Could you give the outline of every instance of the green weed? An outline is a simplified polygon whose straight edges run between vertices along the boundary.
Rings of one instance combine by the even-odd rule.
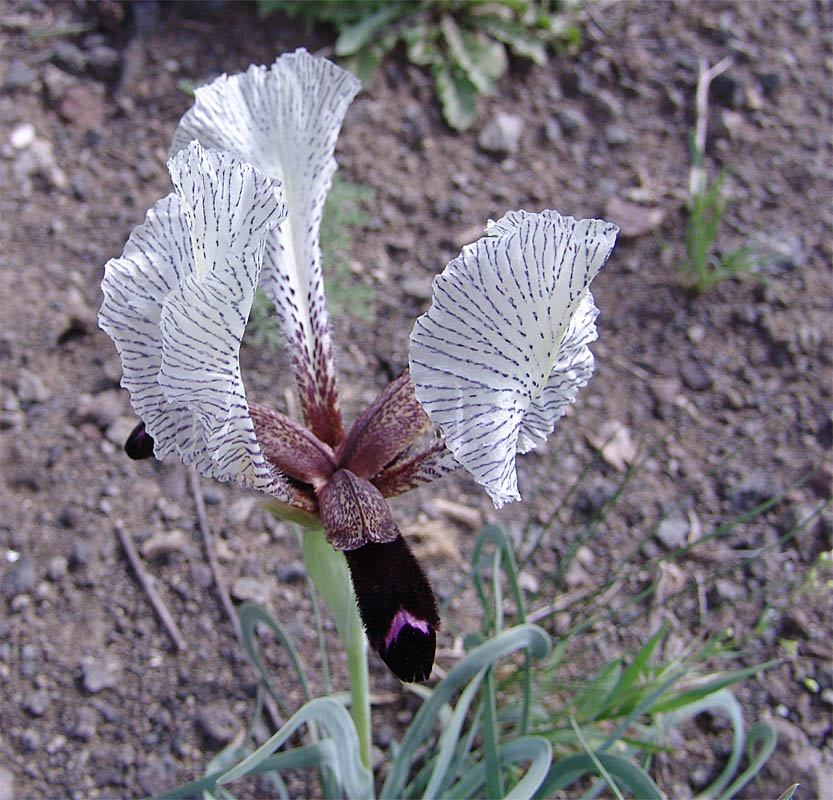
[[[261,16],[277,11],[303,20],[309,27],[322,23],[334,25],[339,34],[333,49],[344,65],[365,83],[383,59],[400,44],[412,63],[431,72],[446,123],[460,132],[470,127],[477,116],[477,96],[494,94],[496,82],[508,70],[509,54],[546,64],[548,47],[557,48],[578,44],[579,32],[573,20],[576,3],[572,0],[413,0],[324,0],[317,2],[302,0],[259,0],[258,6]]]

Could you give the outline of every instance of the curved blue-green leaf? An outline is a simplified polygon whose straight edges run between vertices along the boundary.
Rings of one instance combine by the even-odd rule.
[[[664,795],[645,771],[624,757],[608,753],[596,752],[595,756],[610,776],[617,778],[620,784],[642,800],[665,800]],[[584,752],[562,759],[551,767],[546,778],[537,791],[534,797],[541,798],[549,797],[556,791],[570,786],[585,775],[600,775],[598,768],[592,757]]]
[[[548,741],[539,737],[530,736],[519,738],[503,746],[500,750],[500,761],[502,765],[530,762],[527,770],[522,779],[502,796],[504,800],[528,800],[533,797],[547,776],[552,758],[552,747]],[[484,784],[486,777],[486,767],[482,761],[467,773],[443,796],[443,800],[462,800],[473,796]]]
[[[217,784],[225,784],[249,773],[264,762],[302,725],[315,721],[327,729],[337,744],[333,749],[332,758],[322,763],[333,771],[337,781],[350,799],[362,800],[373,796],[373,779],[369,770],[362,765],[358,738],[353,721],[344,707],[332,699],[324,697],[309,701],[285,723],[283,727],[241,763],[218,778]]]
[[[746,739],[747,754],[750,760],[749,765],[745,771],[739,775],[725,791],[722,796],[721,800],[729,800],[736,794],[751,780],[757,775],[774,751],[777,743],[777,736],[774,728],[765,723],[757,723],[749,729]],[[752,753],[758,747],[757,753]]]
[[[244,645],[251,660],[272,695],[288,713],[280,695],[274,687],[261,658],[254,627],[259,621],[273,631],[282,647],[286,650],[295,671],[298,676],[305,700],[309,700],[311,696],[307,679],[305,667],[291,637],[281,624],[270,615],[266,610],[254,603],[246,601],[237,610]]]
[[[549,636],[539,626],[525,624],[504,631],[476,648],[452,669],[444,680],[435,687],[430,698],[418,711],[401,743],[395,759],[392,763],[380,797],[395,799],[401,797],[417,749],[433,730],[439,710],[460,688],[466,684],[481,670],[488,667],[512,652],[528,648],[532,656],[537,659],[548,655],[551,646]]]

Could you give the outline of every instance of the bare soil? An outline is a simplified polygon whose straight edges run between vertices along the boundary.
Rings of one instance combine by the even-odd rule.
[[[742,798],[774,798],[797,780],[801,799],[833,796],[832,648],[833,612],[829,573],[808,571],[833,544],[830,512],[833,271],[831,101],[833,7],[830,2],[653,2],[602,5],[585,24],[582,48],[540,67],[517,62],[470,132],[456,134],[444,124],[428,78],[401,58],[388,60],[349,110],[337,152],[343,178],[372,188],[371,223],[355,237],[350,253],[353,278],[374,289],[372,303],[351,308],[349,294],[334,324],[342,406],[350,421],[405,364],[411,323],[430,303],[430,279],[492,219],[516,207],[633,222],[632,204],[658,211],[657,221],[624,234],[593,289],[600,312],[596,375],[546,447],[520,461],[523,502],[496,513],[475,485],[459,476],[393,502],[400,527],[411,536],[441,597],[463,576],[477,528],[496,520],[516,538],[548,528],[524,584],[539,591],[538,608],[568,593],[589,592],[620,576],[604,601],[615,612],[583,634],[569,678],[646,639],[663,620],[671,625],[666,654],[714,631],[729,629],[743,646],[742,665],[782,660],[737,690],[749,720],[768,720],[780,734],[776,754]],[[180,465],[128,461],[120,445],[134,423],[113,344],[96,326],[103,264],[117,254],[151,203],[171,190],[164,162],[174,126],[192,101],[177,85],[242,70],[300,46],[325,53],[333,33],[307,30],[276,15],[261,21],[250,4],[207,6],[12,0],[2,7],[0,96],[1,444],[0,518],[0,798],[117,798],[154,793],[200,775],[206,765],[249,721],[257,684],[220,604],[203,551],[188,474]],[[289,629],[314,672],[319,667],[311,607],[295,533],[263,512],[258,496],[202,481],[220,565],[237,599],[258,595]],[[699,297],[679,283],[699,57],[712,64],[729,55],[734,63],[711,90],[707,165],[712,177],[726,167],[729,211],[718,244],[725,253],[749,244],[764,256],[756,278],[725,282]],[[675,756],[659,758],[654,776],[671,798],[691,797],[715,775],[725,757],[719,719],[688,727]],[[371,656],[379,763],[415,707],[412,696]],[[280,353],[243,343],[242,361],[249,396],[284,409],[292,387]],[[612,420],[652,453],[593,536],[580,538],[625,475],[613,456],[597,457]],[[116,534],[130,535],[187,645],[177,651],[133,573]],[[483,150],[478,137],[498,111],[520,116],[520,146],[508,156]],[[451,604],[437,664],[451,667],[454,632],[476,627],[465,597]],[[780,498],[770,509],[698,546],[697,540],[770,497]],[[269,654],[290,707],[301,700],[284,656]],[[555,638],[579,622],[580,603],[545,621]],[[593,467],[555,525],[545,521],[587,464]],[[335,689],[345,688],[345,661],[328,629]],[[547,579],[572,551],[576,555],[562,584]],[[658,584],[634,607],[625,602],[654,581]],[[696,546],[672,559],[659,559],[684,543]],[[296,797],[315,791],[298,775]]]

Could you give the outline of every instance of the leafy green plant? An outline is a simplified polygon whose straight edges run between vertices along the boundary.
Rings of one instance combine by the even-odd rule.
[[[345,313],[350,313],[362,318],[369,318],[374,291],[372,287],[353,271],[348,257],[355,232],[366,226],[370,218],[364,207],[373,200],[374,193],[372,188],[347,181],[336,174],[325,203],[320,232],[320,243],[325,274],[325,284],[330,314],[335,317]],[[280,348],[282,340],[280,325],[272,301],[258,288],[252,305],[246,336],[255,347],[264,347],[273,351]]]
[[[385,57],[401,43],[410,62],[431,71],[445,120],[453,128],[461,131],[470,127],[477,115],[477,96],[494,94],[496,81],[507,71],[510,54],[545,65],[548,48],[578,43],[578,29],[571,20],[572,0],[410,0],[325,0],[319,3],[300,0],[260,0],[258,6],[262,16],[278,10],[288,15],[301,18],[306,24],[330,23],[340,32],[333,48],[346,67],[366,81]]]
[[[726,213],[726,207],[723,191],[724,184],[729,172],[723,169],[712,183],[703,179],[688,201],[688,216],[685,235],[686,258],[682,264],[681,271],[683,279],[688,286],[700,294],[721,281],[747,273],[760,263],[752,248],[746,246],[722,255],[716,247],[717,238]],[[691,151],[694,165],[705,176],[704,156],[692,139]]]

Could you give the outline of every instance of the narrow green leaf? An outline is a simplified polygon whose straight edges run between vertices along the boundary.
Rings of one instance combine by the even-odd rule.
[[[377,33],[394,20],[411,12],[408,4],[399,2],[393,2],[379,11],[364,18],[343,30],[336,41],[334,48],[335,55],[340,57],[353,55],[372,40]]]
[[[450,68],[444,65],[437,65],[434,69],[434,75],[437,94],[441,104],[443,116],[449,126],[458,131],[463,131],[469,128],[475,120],[477,112],[477,89],[465,74],[458,68]]]
[[[589,683],[581,694],[574,702],[575,716],[583,721],[590,721],[595,720],[611,693],[614,687],[618,684],[622,670],[620,658],[606,663],[601,669],[596,677]]]
[[[774,728],[765,723],[757,723],[749,729],[746,739],[746,743],[749,766],[726,789],[721,796],[721,800],[730,800],[736,794],[751,780],[759,773],[774,751],[777,744],[777,736]]]
[[[616,778],[622,786],[642,800],[665,800],[664,795],[645,771],[622,756],[597,752],[596,757],[611,776]],[[551,767],[545,780],[535,794],[536,798],[551,797],[556,791],[570,786],[586,775],[599,775],[596,765],[589,755],[582,753],[562,759]]]

